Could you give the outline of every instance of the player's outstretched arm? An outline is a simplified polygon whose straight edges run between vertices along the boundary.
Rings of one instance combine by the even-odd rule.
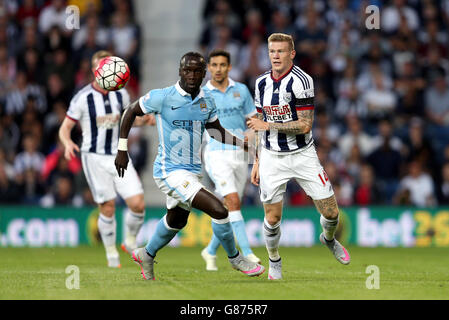
[[[218,119],[217,120],[211,123],[206,123],[206,128],[210,137],[222,143],[227,144],[233,145],[241,147],[246,151],[248,151],[248,143],[246,139],[242,140],[233,135],[228,131],[224,128],[221,125]]]
[[[275,130],[281,133],[290,134],[305,134],[310,132],[312,128],[314,116],[314,111],[312,110],[297,111],[298,120],[288,122],[284,123],[268,123],[258,118],[252,118],[247,121],[247,124],[249,128],[260,131],[260,130],[269,131],[267,130],[273,131]]]
[[[80,150],[78,146],[71,139],[71,132],[73,128],[76,124],[76,122],[66,117],[63,122],[58,132],[60,141],[61,141],[64,147],[64,155],[67,160],[71,160],[71,158],[75,157],[75,151],[79,152]]]
[[[123,177],[129,161],[127,149],[127,139],[131,128],[137,116],[143,116],[144,114],[139,104],[138,99],[126,109],[122,117],[118,147],[117,156],[116,154],[115,164],[119,177]]]

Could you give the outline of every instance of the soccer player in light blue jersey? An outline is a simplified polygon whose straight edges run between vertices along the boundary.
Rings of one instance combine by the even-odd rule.
[[[158,154],[154,164],[154,178],[157,185],[167,196],[167,213],[159,222],[155,232],[146,247],[133,250],[133,259],[141,268],[143,279],[154,280],[154,258],[157,252],[172,240],[179,231],[185,226],[192,207],[207,213],[212,219],[212,230],[227,253],[231,266],[249,276],[258,276],[264,272],[264,267],[247,259],[240,254],[236,247],[227,209],[217,197],[205,189],[200,181],[201,165],[201,147],[202,137],[206,129],[211,137],[223,143],[233,144],[248,150],[247,142],[229,133],[220,125],[214,99],[200,88],[206,73],[206,62],[201,54],[194,52],[188,52],[181,58],[179,72],[180,80],[174,85],[166,88],[153,90],[133,103],[123,115],[118,148],[115,164],[119,176],[123,176],[129,160],[127,149],[127,135],[136,116],[152,113],[156,116],[159,138]]]
[[[241,204],[240,200],[243,195],[248,173],[248,164],[244,156],[244,151],[236,146],[221,143],[214,139],[208,137],[208,143],[204,152],[205,168],[209,176],[215,185],[216,191],[224,199],[224,203],[229,211],[229,217],[235,236],[244,256],[253,262],[260,263],[260,260],[251,250],[246,233],[244,220],[241,211]],[[232,67],[230,54],[222,50],[214,50],[208,56],[208,69],[211,74],[211,79],[202,89],[213,97],[216,104],[218,118],[222,126],[243,140],[246,128],[246,120],[255,115],[256,111],[252,97],[248,89],[244,84],[235,82],[227,76]],[[211,241],[201,254],[206,263],[206,270],[211,271],[218,270],[216,263],[216,253],[220,243],[217,237],[213,235]]]

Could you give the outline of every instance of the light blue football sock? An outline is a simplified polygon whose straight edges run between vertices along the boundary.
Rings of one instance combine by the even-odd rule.
[[[244,256],[246,256],[252,253],[247,236],[245,226],[245,224],[243,220],[240,220],[236,221],[232,221],[231,224],[234,233],[238,243],[238,245],[242,251]]]
[[[146,247],[145,246],[146,250],[151,256],[155,257],[158,250],[159,250],[169,243],[176,235],[179,231],[179,229],[171,228],[168,225],[166,221],[166,214],[158,223],[155,232],[149,241]]]
[[[220,245],[220,241],[213,233],[211,240],[208,245],[207,248],[207,252],[212,255],[216,255],[216,253]]]
[[[228,257],[234,257],[239,253],[235,245],[234,234],[228,217],[220,220],[212,219],[212,229],[215,235],[219,240],[221,244],[227,253]]]

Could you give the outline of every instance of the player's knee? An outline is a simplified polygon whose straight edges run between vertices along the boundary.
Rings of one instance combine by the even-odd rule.
[[[330,210],[326,211],[328,212],[323,213],[324,218],[331,220],[333,220],[337,219],[339,215],[339,211],[338,207],[337,207]]]
[[[112,217],[115,213],[115,202],[113,201],[108,201],[100,205],[100,212],[104,215],[108,217]]]
[[[167,212],[166,219],[167,223],[170,228],[179,229],[179,230],[185,227],[186,223],[187,224],[189,212],[187,211],[184,212],[169,210]]]
[[[280,217],[276,216],[267,216],[269,215],[265,216],[265,220],[266,220],[268,224],[272,226],[277,224],[280,220]]]
[[[139,201],[130,206],[131,211],[135,212],[136,213],[140,213],[144,212],[145,208],[145,204],[142,198],[142,201]]]
[[[219,220],[224,219],[228,217],[228,210],[221,203],[217,203],[212,209],[210,213],[209,213],[212,218]]]

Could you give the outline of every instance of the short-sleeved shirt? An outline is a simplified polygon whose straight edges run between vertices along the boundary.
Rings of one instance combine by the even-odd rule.
[[[90,84],[80,90],[71,100],[66,116],[74,121],[78,121],[81,127],[83,140],[82,141],[81,151],[100,154],[115,155],[117,152],[119,133],[120,116],[124,108],[128,107],[130,102],[129,95],[125,89],[108,92],[106,95],[98,91]]]
[[[217,109],[217,114],[221,125],[230,132],[236,136],[242,139],[244,138],[244,132],[246,129],[246,119],[256,114],[255,106],[251,95],[248,89],[244,84],[229,79],[229,84],[224,93],[213,86],[209,80],[203,88],[203,90],[211,95],[214,99]],[[233,150],[241,148],[239,147],[228,144],[224,144],[214,139],[207,135],[208,147],[210,151],[223,150]]]
[[[258,77],[255,84],[255,103],[257,111],[263,115],[264,121],[271,123],[283,123],[298,120],[297,111],[310,110],[314,110],[314,90],[313,81],[310,76],[297,66],[293,65],[284,75],[277,79],[273,78],[271,70]],[[305,134],[288,134],[271,131],[266,131],[262,138],[262,144],[268,151],[287,153],[299,150],[313,143],[312,132]]]
[[[157,178],[166,178],[169,173],[176,170],[186,170],[197,174],[201,174],[201,145],[206,124],[218,120],[216,107],[213,98],[201,89],[199,94],[192,100],[191,95],[181,88],[178,81],[175,85],[161,89],[155,89],[150,91],[139,99],[139,103],[141,108],[144,113],[154,113],[156,118],[158,131],[159,140],[158,153],[154,163],[153,175]]]

